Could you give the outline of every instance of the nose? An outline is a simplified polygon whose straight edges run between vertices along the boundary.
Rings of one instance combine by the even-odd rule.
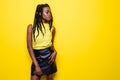
[[[51,15],[51,13],[48,13],[49,18]]]

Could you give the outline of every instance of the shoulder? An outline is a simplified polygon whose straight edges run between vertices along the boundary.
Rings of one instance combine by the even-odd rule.
[[[29,24],[27,28],[27,30],[32,29],[32,24]]]
[[[53,33],[54,31],[55,33],[55,27],[53,25],[51,29]]]
[[[29,24],[27,27],[27,31],[30,32],[32,32],[32,24]]]
[[[32,24],[29,24],[27,28],[30,29],[28,28],[32,28]]]

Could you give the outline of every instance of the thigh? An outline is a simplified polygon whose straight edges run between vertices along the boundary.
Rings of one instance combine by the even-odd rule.
[[[31,80],[40,80],[40,77],[39,77],[35,75],[33,75],[32,77],[31,75]]]
[[[48,76],[47,74],[47,80],[53,80],[53,74],[49,74]]]

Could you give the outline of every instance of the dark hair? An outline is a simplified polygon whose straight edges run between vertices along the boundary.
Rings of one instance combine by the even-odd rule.
[[[44,25],[42,21],[43,8],[45,7],[49,7],[50,8],[48,4],[41,4],[37,5],[37,6],[34,19],[33,27],[32,32],[33,30],[33,37],[35,42],[36,39],[39,35],[39,29],[44,36],[44,34],[42,30],[42,25],[44,29],[45,29]],[[51,30],[53,20],[52,13],[51,15],[51,20],[48,22],[49,24]],[[38,33],[36,37],[35,35],[35,32],[37,29]],[[40,16],[40,14],[41,14],[41,15]]]

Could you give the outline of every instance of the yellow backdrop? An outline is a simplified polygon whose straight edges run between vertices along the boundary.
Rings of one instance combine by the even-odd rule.
[[[28,53],[26,45],[26,37],[27,25],[33,23],[34,15],[36,7],[37,4],[42,3],[48,3],[51,7],[54,19],[54,25],[56,29],[55,43],[55,47],[58,53],[56,61],[57,63],[58,71],[55,75],[55,76],[54,80],[120,80],[120,4],[119,6],[120,2],[119,0],[1,0],[0,3],[0,80],[30,80],[30,71],[31,59]]]

